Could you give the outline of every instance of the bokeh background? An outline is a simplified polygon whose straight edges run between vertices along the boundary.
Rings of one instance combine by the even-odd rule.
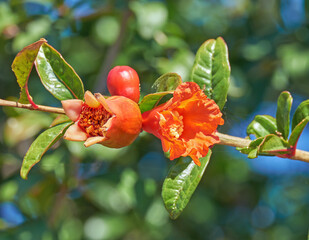
[[[46,113],[0,107],[0,240],[33,240],[127,239],[202,239],[221,240],[225,239],[282,240],[307,239],[309,221],[309,164],[292,160],[269,157],[260,157],[251,161],[231,147],[215,146],[211,161],[197,189],[183,214],[175,222],[169,219],[160,195],[163,181],[172,163],[164,157],[159,140],[144,132],[131,146],[118,150],[95,146],[86,149],[79,143],[61,141],[55,145],[31,171],[28,180],[22,180],[18,174],[22,159],[29,146],[39,132],[49,126],[54,116]],[[186,80],[193,64],[195,53],[204,40],[221,36],[226,40],[229,50],[232,73],[228,101],[223,111],[226,124],[220,128],[221,132],[243,137],[246,135],[246,127],[256,114],[267,114],[275,116],[277,97],[282,90],[289,90],[294,97],[293,112],[298,104],[309,97],[309,2],[305,0],[177,0],[154,1],[86,0],[16,0],[0,2],[0,99],[18,99],[19,89],[10,66],[16,54],[25,46],[43,37],[60,52],[82,78],[86,89],[107,94],[105,81],[109,70],[116,65],[131,65],[140,75],[142,94],[150,93],[152,83],[163,73],[176,72]],[[60,103],[45,90],[34,71],[30,78],[30,91],[36,103],[59,107]],[[300,139],[298,147],[309,151],[309,132],[307,127]]]

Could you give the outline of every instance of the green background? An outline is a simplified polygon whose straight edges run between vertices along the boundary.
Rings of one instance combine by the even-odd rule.
[[[22,180],[19,175],[22,159],[31,143],[39,133],[50,125],[54,116],[44,113],[1,107],[0,115],[0,239],[36,240],[123,239],[271,239],[275,240],[306,239],[308,233],[309,199],[308,189],[309,177],[308,164],[286,159],[267,157],[248,159],[231,147],[214,146],[212,157],[200,184],[182,215],[175,221],[169,219],[161,198],[161,187],[169,168],[173,163],[164,157],[159,140],[145,132],[129,147],[117,150],[96,146],[86,149],[79,143],[61,141],[55,145],[31,171],[27,180]],[[142,95],[150,93],[153,82],[162,74],[176,71],[185,81],[189,77],[196,51],[205,40],[222,36],[228,45],[232,72],[228,101],[223,110],[225,125],[220,128],[221,132],[244,137],[246,133],[246,127],[257,113],[275,116],[277,98],[282,90],[289,90],[294,98],[294,107],[309,97],[309,3],[305,0],[250,0],[192,1],[185,0],[147,1],[60,1],[23,1],[0,1],[0,98],[15,100],[19,98],[19,88],[10,66],[17,53],[24,47],[44,37],[48,43],[58,50],[83,80],[86,90],[107,94],[106,79],[109,70],[116,65],[129,65],[138,71],[141,82]],[[30,77],[29,88],[35,102],[39,104],[59,107],[60,103],[49,94],[40,83],[34,71]],[[309,132],[305,129],[299,143],[300,148],[308,150]]]

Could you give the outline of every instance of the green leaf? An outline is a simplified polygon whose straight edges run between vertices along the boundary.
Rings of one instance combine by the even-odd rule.
[[[252,122],[248,125],[247,129],[247,133],[248,135],[252,134],[256,136],[257,138],[266,136],[267,135],[272,134],[276,134],[277,127],[276,124],[276,119],[271,116],[267,115],[257,115]]]
[[[294,114],[292,122],[292,131],[293,131],[295,127],[307,117],[309,116],[309,100],[305,100],[307,101],[303,101],[297,108]]]
[[[299,123],[299,124],[294,127],[290,137],[289,140],[289,144],[292,146],[296,146],[298,140],[302,132],[306,126],[309,121],[309,116],[305,118]]]
[[[262,153],[279,153],[287,151],[288,148],[290,148],[290,146],[287,141],[286,141],[282,138],[276,135],[270,134],[271,135],[267,135],[262,143],[259,148],[259,152]]]
[[[142,113],[152,109],[156,106],[163,97],[169,94],[173,94],[173,91],[168,91],[166,92],[160,92],[146,95],[141,101],[139,104],[140,109]]]
[[[199,183],[208,164],[211,155],[211,151],[210,149],[206,157],[200,159],[201,163],[200,167],[195,164],[190,158],[181,158],[177,160],[176,164],[172,166],[163,184],[162,191],[162,197],[166,208],[170,215],[171,219],[176,219],[182,212],[188,203],[191,197]]]
[[[24,103],[28,103],[30,102],[35,108],[36,106],[37,105],[33,102],[28,90],[28,82],[29,76],[33,67],[34,62],[37,56],[39,50],[42,45],[42,44],[46,43],[46,39],[40,39],[40,40],[22,49],[17,55],[14,60],[12,64],[12,69],[17,79],[17,81],[21,89],[19,102]]]
[[[243,153],[248,155],[248,158],[256,158],[259,154],[264,155],[281,155],[281,156],[285,155],[290,154],[292,150],[289,143],[281,137],[278,136],[273,134],[270,134],[263,137],[258,138],[252,141],[247,148],[242,148],[237,150],[239,150]]]
[[[64,135],[65,131],[71,123],[72,122],[68,123],[64,123],[60,124],[48,129],[39,135],[34,141],[31,145],[26,154],[23,160],[22,166],[20,172],[20,174],[23,179],[27,179],[27,176],[30,170],[36,163],[40,161],[44,153],[54,144]]]
[[[71,122],[70,118],[63,114],[59,114],[53,121],[50,125],[49,127],[52,127],[62,123],[69,122]]]
[[[37,57],[35,61],[35,65],[39,76],[43,85],[53,96],[59,100],[73,99],[75,98],[80,99],[84,99],[84,87],[82,81],[74,70],[63,58],[60,53],[48,44],[44,43],[39,50]]]
[[[264,137],[260,137],[252,141],[251,142],[248,147],[242,148],[237,148],[241,153],[249,155],[248,156],[248,158],[256,158],[258,155],[259,151],[259,147],[263,141],[264,139]]]
[[[229,86],[230,70],[230,66],[228,56],[228,49],[226,44],[222,37],[218,37],[220,38],[207,40],[205,43],[203,43],[197,52],[195,60],[190,77],[190,81],[196,82],[209,98],[213,99],[221,109],[224,107],[226,100]]]
[[[182,80],[180,76],[178,74],[174,73],[166,73],[158,78],[155,82],[152,87],[156,89],[156,92],[162,92],[175,90],[182,82]]]
[[[288,138],[290,129],[290,113],[293,99],[291,95],[288,91],[285,91],[280,94],[280,95],[277,102],[277,111],[276,115],[277,131],[281,133],[283,138],[286,139]]]

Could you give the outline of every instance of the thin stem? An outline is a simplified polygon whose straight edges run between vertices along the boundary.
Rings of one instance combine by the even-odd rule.
[[[220,139],[220,143],[218,144],[225,145],[243,148],[247,147],[251,142],[251,140],[243,138],[232,136],[220,133],[217,133]],[[309,152],[303,151],[304,150],[299,150],[297,149],[294,156],[289,159],[304,161],[309,163]]]
[[[39,107],[35,109],[31,104],[22,104],[17,102],[0,99],[0,106],[5,106],[12,107],[23,108],[31,110],[34,110],[46,112],[60,114],[65,114],[64,110],[62,108],[52,107],[45,106],[41,105],[36,105]]]
[[[65,114],[64,110],[61,108],[44,106],[42,105],[36,105],[39,107],[35,110],[31,104],[22,104],[17,102],[0,99],[0,106],[5,106],[12,107],[23,108],[31,110],[43,111],[45,112],[61,114]],[[228,134],[217,133],[220,139],[220,143],[218,144],[225,145],[235,147],[239,147],[243,148],[248,146],[251,142],[251,140],[243,138],[227,135]],[[302,161],[307,162],[309,163],[309,152],[301,150],[296,150],[295,155],[289,159]]]

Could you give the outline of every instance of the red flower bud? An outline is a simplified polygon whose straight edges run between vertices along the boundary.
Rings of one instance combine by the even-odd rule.
[[[123,96],[128,98],[136,102],[138,102],[140,97],[140,84],[138,75],[135,70],[128,66],[115,66],[109,73],[107,79],[107,86],[109,91],[112,96],[114,95]]]
[[[101,94],[97,93],[94,95],[88,91],[85,94],[85,102],[77,99],[62,101],[63,108],[67,116],[75,123],[69,127],[64,136],[65,139],[73,141],[85,141],[84,145],[87,147],[97,143],[99,143],[105,146],[113,148],[119,148],[130,145],[137,137],[141,130],[142,124],[141,113],[137,104],[128,98],[121,96],[115,96],[105,99]]]

